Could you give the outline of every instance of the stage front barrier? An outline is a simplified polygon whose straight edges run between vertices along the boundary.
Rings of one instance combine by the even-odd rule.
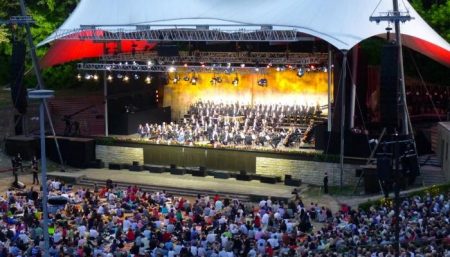
[[[209,171],[213,170],[218,171],[227,171],[233,173],[239,172],[243,170],[250,174],[261,176],[274,176],[284,178],[285,175],[290,175],[295,179],[299,179],[308,184],[318,185],[322,185],[323,175],[326,170],[329,176],[330,185],[338,185],[340,180],[340,167],[339,163],[316,162],[304,159],[300,154],[296,153],[264,152],[240,150],[206,148],[198,147],[188,147],[169,145],[146,144],[118,142],[113,145],[96,145],[96,155],[98,159],[102,159],[107,165],[111,163],[130,163],[137,161],[142,164],[151,165],[158,165],[167,167],[173,164],[180,168],[198,167],[200,166],[205,167]],[[344,182],[348,185],[356,184],[358,179],[355,175],[355,170],[363,163],[345,163]]]

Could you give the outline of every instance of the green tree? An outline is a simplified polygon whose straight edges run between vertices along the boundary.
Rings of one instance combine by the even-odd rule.
[[[435,30],[444,38],[450,43],[450,0],[411,0],[411,3],[415,9]]]

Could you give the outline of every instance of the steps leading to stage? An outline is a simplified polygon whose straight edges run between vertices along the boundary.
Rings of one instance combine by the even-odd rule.
[[[207,190],[201,189],[203,190],[196,190],[179,188],[164,186],[160,186],[144,184],[139,184],[123,182],[113,182],[119,187],[125,188],[129,186],[133,186],[136,185],[144,191],[150,192],[161,191],[165,190],[167,193],[178,196],[188,196],[195,197],[199,194],[204,195],[208,195],[212,196],[216,193],[223,197],[226,196],[232,199],[237,199],[242,202],[251,202],[256,200],[257,196],[252,197],[252,195],[232,193],[234,194],[220,192],[220,189],[217,189],[217,191]],[[84,186],[93,187],[95,184],[100,185],[104,185],[106,180],[101,180],[84,177],[79,180],[77,184]]]
[[[441,168],[437,167],[434,167],[428,166],[426,167],[422,167],[421,174],[420,178],[422,179],[423,183],[424,186],[428,186],[437,185],[444,183],[446,180],[443,172]]]

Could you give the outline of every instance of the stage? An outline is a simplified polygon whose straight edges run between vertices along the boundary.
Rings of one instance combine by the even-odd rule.
[[[211,195],[217,194],[246,201],[258,201],[269,196],[273,199],[279,199],[287,202],[292,196],[292,191],[295,187],[286,186],[281,183],[273,184],[266,184],[255,180],[249,181],[239,181],[233,178],[225,179],[218,179],[211,176],[201,177],[194,177],[188,174],[182,175],[173,175],[169,173],[149,173],[148,171],[136,172],[125,170],[90,169],[78,171],[72,173],[66,172],[52,172],[48,173],[49,179],[56,179],[66,181],[66,183],[88,186],[93,186],[96,182],[98,186],[104,186],[107,179],[112,179],[118,186],[125,187],[131,185],[135,185],[149,191],[159,191],[166,190],[166,192],[176,195],[195,196],[199,193]],[[300,186],[300,190],[305,186]]]

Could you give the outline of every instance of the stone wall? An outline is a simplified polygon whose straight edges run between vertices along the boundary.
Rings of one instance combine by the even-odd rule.
[[[332,163],[308,161],[297,160],[277,159],[273,158],[257,157],[256,162],[256,173],[262,175],[274,175],[284,177],[285,174],[293,175],[291,176],[296,179],[301,179],[303,183],[315,185],[322,185],[325,172],[328,172],[329,181],[329,185],[340,185],[340,163]],[[344,164],[344,172],[343,181],[344,185],[355,185],[359,179],[355,175],[355,170],[359,168],[360,165],[348,164]]]
[[[132,161],[137,161],[141,164],[145,163],[144,162],[144,153],[143,148],[138,148],[118,146],[96,145],[96,158],[103,160],[105,164],[112,163],[132,163]]]

